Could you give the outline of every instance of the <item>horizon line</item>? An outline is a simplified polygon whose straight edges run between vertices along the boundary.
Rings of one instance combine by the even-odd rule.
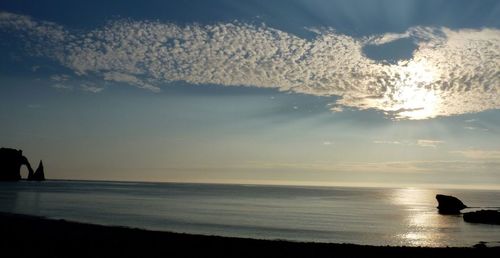
[[[196,181],[191,181],[187,180],[183,181],[169,180],[171,181],[163,180],[156,181],[150,180],[133,180],[121,179],[117,180],[107,179],[79,179],[57,178],[48,178],[47,181],[72,181],[122,183],[148,183],[155,184],[153,183],[166,184],[192,184],[215,185],[228,185],[251,186],[287,187],[308,187],[327,188],[332,187],[355,188],[383,188],[406,189],[427,189],[460,190],[473,190],[496,191],[500,191],[500,185],[448,184],[404,184],[364,183],[332,183],[328,184],[312,181],[308,183],[304,182],[295,183],[280,181],[265,181],[267,182],[252,181],[244,182],[240,180],[234,181],[229,180],[209,181],[204,180]]]

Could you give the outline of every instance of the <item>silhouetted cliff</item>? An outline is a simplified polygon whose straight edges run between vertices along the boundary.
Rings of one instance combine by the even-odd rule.
[[[38,169],[34,172],[27,158],[22,154],[22,150],[18,150],[9,148],[0,148],[0,181],[16,181],[22,179],[20,172],[21,166],[24,165],[28,168],[29,173],[27,179],[28,180],[33,180],[40,181],[45,179],[44,171],[42,162],[41,160]]]

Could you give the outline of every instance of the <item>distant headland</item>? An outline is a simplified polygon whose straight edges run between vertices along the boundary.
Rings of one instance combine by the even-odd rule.
[[[23,155],[22,150],[18,150],[10,148],[0,148],[0,181],[17,181],[22,179],[20,171],[22,166],[25,165],[28,170],[28,175],[26,180],[33,181],[41,181],[45,180],[44,169],[42,161],[40,160],[38,167],[34,172],[27,158]]]

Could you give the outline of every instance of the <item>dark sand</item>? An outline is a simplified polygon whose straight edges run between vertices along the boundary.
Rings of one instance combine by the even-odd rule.
[[[305,243],[282,241],[275,241],[183,234],[87,224],[23,215],[0,213],[0,257],[500,257],[500,248],[436,248],[364,246],[349,244]]]

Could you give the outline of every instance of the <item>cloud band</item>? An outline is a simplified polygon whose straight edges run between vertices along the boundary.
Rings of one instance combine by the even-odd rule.
[[[414,27],[401,34],[388,34],[362,38],[339,34],[331,29],[313,30],[317,33],[315,39],[304,39],[289,33],[261,25],[257,26],[241,23],[231,23],[207,25],[194,24],[183,26],[152,21],[117,20],[90,31],[72,31],[54,23],[36,20],[28,16],[2,12],[0,16],[0,29],[14,32],[25,42],[30,54],[52,58],[81,76],[93,75],[108,81],[125,82],[138,87],[158,92],[162,84],[183,81],[193,84],[216,84],[226,86],[246,86],[277,89],[285,91],[323,96],[339,96],[338,101],[332,107],[333,111],[343,110],[342,107],[379,110],[398,118],[420,119],[476,112],[500,108],[500,30],[486,28],[475,30],[470,29],[452,30],[445,28]],[[362,47],[368,44],[380,45],[404,37],[410,37],[418,44],[412,59],[390,64],[371,60],[363,54]]]

